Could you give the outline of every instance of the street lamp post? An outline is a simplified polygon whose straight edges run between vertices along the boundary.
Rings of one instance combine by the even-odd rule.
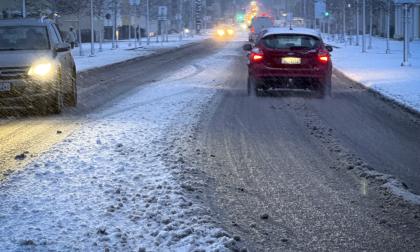
[[[360,30],[359,19],[359,0],[356,0],[356,46],[359,46],[359,34]]]
[[[22,0],[22,17],[25,18],[26,18],[26,0]]]
[[[408,16],[408,12],[409,6],[406,2],[404,5],[403,3],[404,19],[404,46],[403,61],[401,65],[402,66],[410,66],[409,59],[409,54],[408,50],[409,42],[409,35]]]
[[[368,49],[372,49],[372,43],[373,27],[373,5],[372,3],[370,4],[369,13],[370,18],[369,25],[369,44]]]
[[[112,49],[114,49],[118,48],[118,46],[116,42],[117,24],[117,0],[114,0],[114,6],[113,10],[114,14],[113,18],[112,35]]]
[[[388,0],[387,23],[387,31],[386,48],[387,46],[386,50],[386,54],[389,54],[390,52],[390,24],[391,8],[391,0]]]
[[[146,25],[147,41],[147,45],[150,45],[150,21],[149,4],[149,0],[147,0],[146,3]]]
[[[90,0],[90,12],[91,18],[90,16],[91,28],[91,52],[89,56],[91,57],[95,56],[94,41],[94,15],[93,0]]]
[[[366,50],[366,0],[363,0],[362,21],[362,52],[364,53],[368,52]]]
[[[342,35],[343,33],[342,38],[342,43],[343,41],[345,45],[346,43],[346,1],[343,1],[343,28]]]

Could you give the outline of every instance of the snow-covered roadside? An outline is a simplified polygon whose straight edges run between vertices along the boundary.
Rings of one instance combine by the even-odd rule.
[[[109,107],[102,112],[90,115],[80,128],[63,142],[57,145],[23,170],[12,175],[0,185],[0,251],[195,251],[200,249],[225,251],[236,243],[221,229],[213,225],[206,209],[187,195],[174,174],[183,173],[182,152],[171,152],[171,143],[191,131],[202,107],[207,103],[216,91],[217,84],[211,76],[221,76],[230,63],[224,56],[233,49],[227,49],[183,69],[169,79],[140,88],[134,95]],[[167,156],[178,156],[169,167]]]
[[[403,42],[392,40],[390,44],[391,54],[386,54],[386,40],[374,37],[373,40],[373,48],[366,53],[361,53],[361,46],[352,46],[334,42],[326,39],[327,43],[337,46],[332,54],[335,68],[342,72],[351,79],[377,91],[389,98],[420,112],[420,41],[416,41],[410,44],[411,56],[410,60],[412,67],[401,67],[403,46]]]
[[[137,44],[136,49],[134,46],[134,41],[118,41],[118,48],[113,50],[111,41],[102,44],[103,49],[100,53],[99,48],[99,43],[95,44],[95,57],[90,57],[90,44],[85,42],[82,46],[84,56],[80,56],[80,51],[78,47],[71,50],[75,60],[76,66],[78,72],[84,71],[95,68],[117,63],[138,57],[150,55],[155,53],[163,49],[173,49],[209,38],[209,35],[197,35],[193,37],[185,37],[180,41],[178,35],[171,35],[169,38],[169,42],[156,42],[156,38],[152,38],[150,45],[147,46],[144,38],[141,45]]]

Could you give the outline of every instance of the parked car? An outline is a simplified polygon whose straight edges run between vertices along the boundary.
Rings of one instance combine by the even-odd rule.
[[[33,109],[38,112],[53,113],[60,113],[65,105],[70,106],[76,106],[77,102],[76,71],[75,63],[70,50],[70,45],[64,42],[56,25],[51,20],[33,19],[12,19],[10,20],[0,20],[0,107],[13,108],[22,106]]]
[[[274,23],[274,22],[270,17],[264,16],[257,16],[253,18],[250,26],[249,41],[249,42],[253,43],[257,43],[257,38],[261,31],[262,31],[267,28],[273,27]]]
[[[331,94],[331,86],[332,64],[330,53],[333,49],[332,47],[324,44],[320,34],[316,31],[311,29],[299,28],[292,29],[288,28],[269,28],[254,47],[250,44],[244,45],[244,50],[249,51],[249,56],[248,67],[249,71],[248,86],[248,94],[252,95],[257,94],[260,89],[266,90],[271,88],[318,90],[323,97]]]

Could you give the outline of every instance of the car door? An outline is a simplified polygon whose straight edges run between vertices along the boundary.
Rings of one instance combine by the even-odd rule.
[[[56,59],[59,63],[61,69],[61,73],[62,83],[64,89],[63,92],[68,93],[70,89],[71,91],[72,81],[72,77],[73,71],[71,54],[70,49],[69,51],[61,52],[56,52]],[[60,34],[58,30],[54,24],[50,24],[49,28],[51,35],[51,39],[53,42],[53,47],[57,46],[58,45],[63,44],[63,41]]]

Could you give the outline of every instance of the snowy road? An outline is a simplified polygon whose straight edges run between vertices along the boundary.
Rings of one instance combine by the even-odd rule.
[[[333,98],[324,100],[299,96],[281,97],[271,96],[251,98],[246,95],[246,71],[244,54],[240,48],[243,42],[233,42],[223,47],[205,42],[180,50],[88,72],[79,75],[80,106],[59,116],[46,118],[29,118],[0,124],[0,139],[13,147],[2,145],[2,170],[11,173],[0,185],[0,250],[29,251],[37,250],[80,251],[151,251],[187,251],[241,248],[245,246],[251,251],[418,251],[420,244],[420,211],[419,196],[410,193],[397,181],[403,181],[414,193],[420,193],[420,144],[420,118],[388,103],[337,73],[333,77]],[[29,150],[24,161],[14,159],[16,153]],[[398,198],[396,193],[404,193],[405,199]],[[23,169],[17,172],[11,172],[20,165]]]
[[[225,82],[224,69],[231,64],[225,57],[226,49],[222,49],[219,53],[184,65],[168,77],[131,91],[132,95],[87,115],[76,130],[62,142],[57,144],[19,172],[12,175],[0,186],[0,251],[36,250],[73,251],[103,251],[108,248],[112,251],[136,251],[144,249],[148,251],[195,251],[199,249],[224,250],[235,247],[235,241],[222,230],[212,224],[211,217],[197,199],[187,196],[188,181],[178,182],[173,174],[184,173],[183,150],[174,145],[182,139],[188,139],[202,108],[211,98],[221,82]],[[217,82],[212,76],[218,76]]]

